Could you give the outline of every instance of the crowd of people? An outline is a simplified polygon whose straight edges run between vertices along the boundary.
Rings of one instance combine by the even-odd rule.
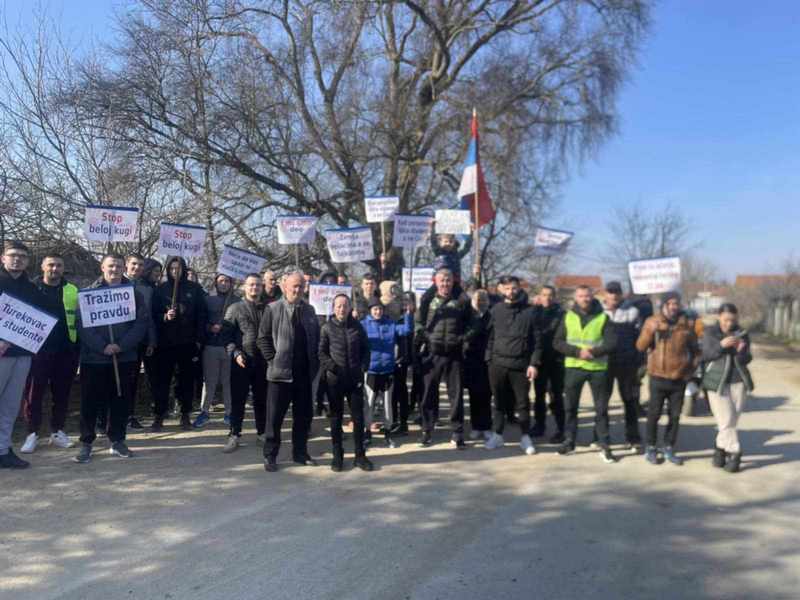
[[[602,304],[587,286],[578,286],[570,309],[560,307],[554,287],[545,285],[531,298],[514,275],[501,277],[492,291],[461,280],[460,264],[464,251],[453,236],[435,236],[435,272],[431,288],[418,299],[387,277],[389,269],[366,273],[352,293],[336,295],[328,315],[318,315],[306,299],[311,278],[300,271],[252,273],[237,285],[227,275],[217,274],[207,293],[180,256],[168,259],[165,265],[138,255],[104,255],[94,288],[134,285],[135,319],[108,327],[91,327],[82,322],[77,287],[65,279],[63,258],[52,252],[43,258],[39,277],[28,279],[30,252],[22,242],[5,242],[0,271],[0,291],[58,317],[58,323],[36,355],[0,338],[0,468],[27,468],[29,464],[12,449],[12,432],[21,407],[28,434],[19,452],[31,455],[41,442],[44,396],[48,388],[52,402],[49,443],[64,449],[75,445],[65,431],[69,399],[76,372],[80,372],[80,434],[75,462],[90,463],[98,434],[108,436],[110,455],[127,459],[133,455],[126,442],[127,431],[163,431],[175,396],[182,431],[203,428],[211,422],[218,390],[228,431],[221,450],[229,454],[239,449],[247,402],[251,404],[265,471],[277,471],[283,421],[291,408],[293,463],[316,466],[307,446],[314,414],[329,417],[334,471],[344,470],[344,432],[351,433],[355,467],[369,472],[374,468],[366,454],[377,432],[387,447],[397,447],[418,414],[419,446],[432,446],[436,427],[448,423],[452,447],[465,449],[464,388],[468,391],[470,414],[469,438],[492,450],[504,447],[506,428],[519,428],[519,449],[527,455],[537,454],[537,444],[554,444],[559,455],[571,455],[578,442],[578,409],[584,384],[588,384],[595,409],[591,443],[605,463],[614,463],[608,408],[615,381],[623,403],[625,447],[654,464],[683,464],[676,446],[686,383],[696,377],[707,390],[718,427],[712,465],[738,472],[742,454],[737,435],[738,420],[753,384],[747,365],[751,360],[749,335],[738,324],[736,306],[723,304],[716,324],[701,331],[700,322],[682,309],[678,292],[665,293],[655,314],[648,298],[625,297],[619,282],[607,283]],[[143,379],[152,395],[152,422],[145,429],[135,403]],[[640,389],[645,371],[650,385],[646,413],[640,404]],[[440,384],[445,384],[450,413],[440,416]],[[320,283],[344,283],[342,275],[330,271],[319,276]],[[667,423],[659,443],[658,424],[666,405]],[[192,418],[197,389],[201,389],[199,412]],[[548,409],[554,426],[548,433]]]

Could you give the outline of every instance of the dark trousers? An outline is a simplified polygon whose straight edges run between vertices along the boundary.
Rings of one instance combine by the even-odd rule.
[[[647,445],[656,447],[657,441],[658,421],[661,415],[665,400],[667,404],[668,422],[664,434],[664,446],[671,447],[676,444],[686,382],[681,380],[672,380],[650,376],[649,381],[649,388],[650,396],[648,406],[646,430],[647,428]]]
[[[472,430],[483,431],[488,431],[492,429],[492,413],[491,400],[492,394],[489,380],[488,367],[484,361],[465,363],[465,385],[469,393],[470,405],[470,417]]]
[[[614,364],[613,362],[609,364],[607,383],[607,395],[609,400],[613,392],[614,383],[616,380],[618,389],[624,405],[625,427],[625,440],[630,443],[641,443],[641,438],[638,425],[638,404],[633,392],[635,386],[639,386],[637,374],[638,366],[634,364]]]
[[[407,381],[408,369],[407,365],[395,367],[394,376],[394,383],[392,391],[392,399],[393,415],[398,418],[401,425],[407,425],[409,413],[409,390]]]
[[[595,412],[595,430],[599,444],[607,446],[610,441],[608,412],[607,371],[591,371],[578,368],[565,368],[565,411],[566,415],[565,430],[565,440],[574,445],[577,439],[578,423],[578,408],[583,385],[588,382],[591,390]]]
[[[126,431],[132,389],[130,383],[133,371],[136,367],[136,362],[120,362],[118,366],[122,395],[118,396],[113,364],[80,364],[81,399],[80,412],[80,442],[91,445],[96,438],[95,427],[99,413],[107,411],[109,416],[107,428],[107,434],[110,442],[125,441]]]
[[[422,427],[423,431],[430,433],[434,430],[439,408],[439,386],[442,379],[446,383],[448,399],[450,404],[450,413],[449,417],[453,434],[463,434],[464,415],[463,404],[463,364],[460,356],[431,355],[423,366],[424,388],[422,407]]]
[[[245,412],[245,405],[248,393],[252,391],[252,401],[257,434],[261,435],[265,433],[266,426],[267,402],[267,396],[266,363],[262,360],[256,362],[249,358],[244,369],[234,361],[231,367],[231,399],[230,434],[240,436]]]
[[[528,435],[530,428],[530,410],[529,389],[530,383],[527,378],[525,371],[510,369],[494,364],[489,364],[489,379],[494,399],[494,406],[493,423],[495,432],[499,434],[503,433],[507,414],[513,411],[520,428],[522,435]]]
[[[267,403],[267,419],[266,439],[264,447],[264,457],[277,458],[281,442],[281,430],[284,419],[290,404],[292,408],[292,453],[295,458],[305,457],[308,453],[307,446],[308,435],[313,415],[311,387],[311,377],[304,377],[293,382],[268,382]]]
[[[54,433],[60,430],[64,430],[70,392],[77,368],[78,360],[78,352],[70,351],[54,353],[39,353],[33,357],[27,383],[27,387],[23,397],[23,414],[28,427],[28,433],[38,433],[41,428],[43,411],[43,399],[45,391],[49,387],[52,399],[52,409],[50,423],[50,432]]]
[[[181,408],[182,414],[189,414],[192,409],[193,398],[194,364],[192,360],[198,350],[194,343],[158,348],[156,355],[157,384],[155,402],[155,417],[163,417],[169,410],[169,398],[171,383],[176,367],[178,380],[176,391]]]
[[[553,360],[542,364],[538,371],[538,375],[534,382],[535,399],[534,404],[534,417],[535,427],[544,431],[546,426],[547,404],[547,394],[549,388],[550,398],[549,408],[555,420],[558,431],[563,434],[565,426],[565,416],[563,391],[564,387],[565,369],[563,361]]]
[[[412,375],[412,384],[409,399],[409,413],[417,408],[421,411],[422,402],[424,395],[424,391],[425,387],[422,364],[418,361],[415,361],[410,367]]]
[[[131,402],[128,413],[132,416],[136,414],[136,406],[138,398],[139,384],[141,365],[143,364],[153,406],[151,408],[155,413],[155,401],[157,385],[156,368],[156,358],[154,355],[146,356],[147,345],[141,345],[138,350],[136,367],[132,373],[132,384]]]
[[[342,426],[344,409],[344,401],[347,400],[354,426],[353,430],[354,450],[356,456],[363,456],[365,452],[363,443],[364,433],[364,398],[362,385],[348,386],[326,382],[328,399],[332,443],[334,456],[340,456],[344,455]]]

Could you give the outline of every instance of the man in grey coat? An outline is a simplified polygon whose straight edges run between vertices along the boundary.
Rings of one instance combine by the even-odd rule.
[[[293,422],[292,431],[292,449],[293,459],[296,464],[315,466],[316,462],[310,457],[307,447],[307,440],[313,414],[311,386],[319,367],[318,349],[319,343],[319,324],[313,308],[302,299],[304,280],[301,272],[287,274],[283,281],[283,297],[266,308],[259,325],[257,345],[267,363],[267,422],[264,450],[264,465],[267,472],[277,471],[277,457],[281,441],[280,434],[283,421],[291,403]]]

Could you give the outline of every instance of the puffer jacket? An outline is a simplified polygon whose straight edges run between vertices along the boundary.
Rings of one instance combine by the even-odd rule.
[[[320,367],[325,375],[329,385],[350,387],[358,385],[363,381],[363,374],[369,364],[370,356],[369,341],[362,325],[349,314],[343,322],[334,318],[326,322],[320,331],[319,350]]]
[[[704,331],[702,350],[702,357],[706,364],[704,369],[703,380],[704,387],[711,391],[720,392],[723,386],[727,384],[743,382],[747,391],[751,393],[754,389],[753,379],[747,365],[752,361],[749,336],[740,329],[726,334],[722,332],[718,323]],[[739,333],[746,346],[742,352],[737,352],[736,348],[721,348],[720,343],[725,337]]]
[[[390,374],[394,372],[396,364],[395,353],[395,348],[400,339],[413,333],[413,320],[411,314],[405,313],[402,323],[395,321],[384,315],[378,321],[369,314],[361,323],[369,340],[370,357],[368,372],[375,374]]]
[[[243,298],[234,302],[227,308],[224,323],[225,328],[229,331],[230,339],[234,346],[233,356],[245,355],[246,360],[260,362],[265,360],[257,344],[259,328],[266,306],[262,301],[252,302]]]
[[[491,317],[486,354],[487,361],[497,366],[512,370],[523,371],[529,366],[538,366],[541,362],[541,343],[540,334],[536,326],[536,314],[533,306],[529,304],[527,294],[522,290],[516,299],[511,302],[501,302],[491,308]]]
[[[418,310],[416,317],[416,335],[420,337],[421,344],[425,346],[427,353],[435,355],[459,356],[463,355],[463,344],[470,324],[472,309],[467,296],[462,293],[458,298],[451,297],[444,299],[437,296],[433,299],[427,312],[427,319],[423,324],[422,310]]]
[[[636,344],[637,349],[641,352],[648,352],[647,369],[649,375],[670,380],[688,380],[696,368],[700,357],[699,347],[694,325],[685,313],[680,313],[674,322],[670,322],[663,314],[659,313],[648,318],[644,324]]]
[[[156,288],[153,295],[152,304],[153,318],[156,324],[159,348],[164,349],[170,347],[192,343],[203,343],[207,321],[207,309],[205,299],[205,292],[199,284],[188,280],[186,276],[187,265],[183,259],[178,257],[168,260],[165,269],[167,273],[167,280]],[[169,272],[169,265],[177,259],[183,265],[176,298],[177,318],[171,321],[165,321],[165,315],[171,306],[174,281]]]

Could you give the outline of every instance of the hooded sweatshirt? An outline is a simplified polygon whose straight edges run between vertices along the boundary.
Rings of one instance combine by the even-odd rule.
[[[189,281],[186,276],[186,263],[182,257],[173,257],[166,262],[167,280],[156,288],[153,299],[152,311],[157,330],[160,349],[193,343],[202,343],[204,339],[207,320],[207,311],[204,292],[201,286],[197,283]],[[174,281],[169,272],[169,266],[175,261],[181,261],[181,272],[175,304],[178,314],[177,318],[171,321],[165,319],[166,313],[171,308]]]
[[[499,366],[513,370],[526,370],[528,366],[538,366],[541,362],[541,344],[540,335],[536,326],[536,314],[533,306],[528,303],[528,295],[521,289],[519,295],[511,302],[503,302],[497,304],[490,309],[491,317],[489,327],[486,357],[494,366]]]

